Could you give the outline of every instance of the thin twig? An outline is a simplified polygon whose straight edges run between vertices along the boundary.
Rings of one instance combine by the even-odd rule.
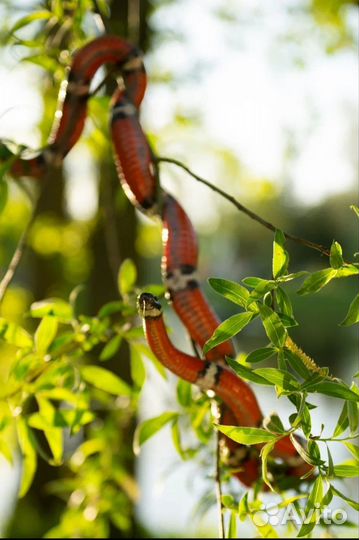
[[[118,66],[114,65],[109,68],[108,67],[107,73],[104,77],[94,89],[89,93],[88,98],[90,98],[96,95],[102,87],[104,87],[107,83],[113,76],[113,74],[119,71]]]
[[[27,240],[29,235],[30,229],[33,223],[36,211],[34,211],[20,238],[14,253],[7,269],[0,283],[0,305],[8,288],[12,281],[23,256]]]
[[[207,180],[204,179],[196,174],[179,160],[165,157],[157,157],[156,159],[158,163],[162,162],[171,163],[181,168],[199,182],[205,185],[215,192],[217,193],[230,202],[239,210],[271,231],[275,231],[279,228],[267,221],[243,205],[233,197],[226,192],[217,187]],[[315,250],[329,257],[330,255],[330,250],[323,246],[314,242],[296,236],[282,231],[286,238],[300,244]]]
[[[224,516],[223,512],[222,493],[221,477],[220,458],[220,451],[219,432],[215,429],[216,445],[216,464],[215,479],[216,495],[218,511],[219,527],[219,538],[225,538]]]

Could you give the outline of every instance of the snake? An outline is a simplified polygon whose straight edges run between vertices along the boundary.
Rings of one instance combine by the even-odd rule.
[[[164,366],[179,377],[197,386],[204,391],[212,390],[222,402],[222,424],[257,427],[262,425],[263,415],[254,392],[251,387],[228,367],[225,359],[236,355],[232,341],[227,341],[216,346],[204,356],[201,350],[221,322],[201,290],[198,274],[198,240],[190,218],[176,199],[161,187],[156,157],[142,128],[139,117],[139,109],[145,94],[147,79],[141,50],[118,36],[104,35],[92,40],[74,53],[68,76],[60,85],[58,103],[53,124],[47,144],[39,153],[29,160],[19,156],[13,159],[9,172],[14,178],[29,177],[41,180],[50,169],[61,165],[64,159],[80,138],[85,124],[93,77],[100,67],[110,64],[112,73],[118,83],[111,100],[110,126],[115,162],[120,183],[130,202],[143,213],[161,218],[162,224],[163,252],[161,264],[161,272],[168,299],[200,353],[200,357],[188,355],[175,348],[168,336],[162,313],[162,306],[153,295],[143,292],[138,300],[139,312],[143,319],[145,334],[149,347]],[[241,445],[226,437],[222,437],[227,450],[228,463],[233,467],[233,473],[245,486],[252,486],[261,476],[260,447],[254,448]],[[309,472],[310,467],[299,455],[289,438],[285,437],[275,443],[273,455],[281,459],[289,476],[299,477]]]

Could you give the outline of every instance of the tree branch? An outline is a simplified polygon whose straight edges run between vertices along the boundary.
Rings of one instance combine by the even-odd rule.
[[[223,511],[222,495],[221,472],[220,447],[220,436],[219,431],[215,429],[215,446],[216,444],[215,453],[215,485],[216,497],[218,512],[219,538],[225,538],[224,516]],[[221,414],[219,406],[215,399],[211,399],[211,406],[212,416],[217,423],[220,420]]]
[[[164,157],[156,157],[157,164],[162,162],[174,164],[184,170],[197,181],[205,185],[215,192],[217,193],[234,205],[238,210],[242,212],[268,229],[274,232],[279,228],[267,221],[243,205],[232,196],[226,192],[196,174],[188,167],[178,160],[176,159]],[[330,255],[330,250],[323,246],[314,242],[302,238],[283,231],[283,233],[287,239],[291,240],[299,244],[320,252],[322,254],[329,257]]]
[[[2,302],[5,294],[14,277],[14,276],[23,256],[25,249],[26,244],[29,234],[32,225],[35,217],[35,211],[34,211],[19,240],[17,246],[7,269],[0,283],[0,305]]]

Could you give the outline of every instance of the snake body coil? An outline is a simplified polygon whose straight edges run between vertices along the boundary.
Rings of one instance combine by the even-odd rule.
[[[42,153],[29,160],[17,159],[10,170],[14,177],[29,176],[42,179],[49,166],[59,165],[81,136],[85,123],[91,82],[97,70],[105,64],[110,64],[123,78],[111,100],[111,131],[117,168],[121,184],[130,201],[142,211],[160,216],[163,223],[163,244],[162,273],[173,307],[195,343],[201,348],[213,333],[220,321],[209,305],[200,288],[197,275],[198,248],[196,235],[191,222],[184,210],[174,198],[159,187],[158,173],[154,156],[140,123],[138,111],[146,89],[146,75],[140,52],[130,44],[115,36],[102,36],[90,42],[75,54],[67,81],[61,85],[58,108],[48,145]],[[263,416],[252,388],[225,366],[225,356],[234,357],[235,353],[232,343],[228,341],[211,350],[204,361],[183,353],[175,348],[169,340],[162,317],[162,308],[155,298],[148,294],[143,294],[139,300],[140,311],[143,316],[147,340],[152,351],[165,366],[180,377],[205,389],[212,389],[226,404],[222,419],[222,423],[256,427],[262,424]],[[231,459],[238,455],[236,466],[240,465],[241,471],[236,473],[239,479],[249,487],[260,477],[260,463],[259,450],[249,449],[228,440]],[[275,444],[274,454],[287,463],[289,473],[298,476],[308,471],[308,466],[298,455],[288,437]]]

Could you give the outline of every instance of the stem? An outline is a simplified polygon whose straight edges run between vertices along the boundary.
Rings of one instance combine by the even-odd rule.
[[[311,436],[310,439],[315,441],[318,442],[339,442],[351,440],[355,439],[359,437],[359,433],[355,435],[346,437],[338,439],[334,438],[322,438],[314,436]]]
[[[7,269],[0,283],[0,305],[2,302],[5,294],[14,277],[14,276],[23,256],[25,249],[30,230],[36,215],[36,206],[30,219],[22,233],[14,253]]]
[[[217,506],[218,510],[219,532],[219,538],[225,538],[224,516],[223,512],[222,495],[221,475],[220,456],[220,435],[218,431],[219,430],[215,430],[216,455],[215,478],[215,486]],[[219,412],[218,405],[216,401],[212,399],[212,407],[215,407],[216,412],[215,415],[218,420]]]
[[[191,176],[199,182],[205,185],[215,192],[217,193],[234,205],[238,210],[242,212],[268,229],[274,232],[279,228],[267,221],[243,205],[233,197],[226,192],[196,174],[180,161],[172,158],[162,157],[156,157],[158,163],[164,162],[173,164],[183,169]],[[282,231],[286,238],[304,246],[315,250],[329,257],[330,255],[330,250],[323,246],[314,242],[302,238]]]

